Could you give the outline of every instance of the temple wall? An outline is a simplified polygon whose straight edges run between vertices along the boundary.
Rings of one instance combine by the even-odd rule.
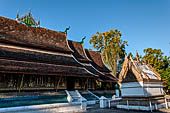
[[[4,73],[0,73],[0,91],[12,91],[32,90],[64,90],[68,89],[68,82],[70,82],[66,79],[69,77],[64,76],[42,75],[38,75],[24,74],[20,74]],[[87,78],[73,77],[70,78],[74,80],[70,83],[73,84],[73,90],[89,89],[95,89],[96,82],[95,81],[93,78],[89,78],[87,81]]]
[[[143,86],[143,82],[129,82],[127,83],[121,83],[121,95],[124,96],[144,96],[144,92],[142,86]]]
[[[126,83],[121,83],[121,92],[122,96],[152,96],[163,95],[163,93],[162,82],[130,82]]]
[[[56,88],[54,89],[67,89],[67,84],[66,77],[62,77],[60,83],[59,81],[59,86],[57,88],[57,80],[56,83]],[[58,77],[57,77],[58,79],[60,78]]]
[[[74,89],[80,90],[78,89],[87,89],[85,88],[90,89],[95,89],[95,83],[94,79],[88,79],[88,82],[87,79],[80,78],[76,78],[75,81],[75,82],[74,86],[75,84]]]
[[[18,77],[17,75],[9,76],[6,74],[0,74],[0,90],[16,90],[17,89]]]
[[[163,87],[162,82],[144,82],[144,89],[147,93],[148,96],[152,96],[161,95],[165,94],[163,92]]]
[[[65,77],[55,76],[38,75],[29,75],[13,74],[0,74],[0,91],[13,90],[45,90],[66,89],[67,87],[66,83],[66,79]]]

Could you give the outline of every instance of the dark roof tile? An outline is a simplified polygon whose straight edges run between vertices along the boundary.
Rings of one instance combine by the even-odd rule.
[[[97,69],[102,72],[111,72],[106,66],[103,61],[102,58],[101,54],[97,52],[89,50],[85,49],[87,50],[85,50],[88,57],[92,62],[92,65]]]
[[[86,63],[90,62],[90,61],[86,55],[85,51],[82,44],[69,40],[68,41],[70,48],[74,51],[72,53],[76,59],[82,63]]]
[[[62,33],[50,30],[43,28],[39,28],[29,27],[23,24],[21,24],[14,20],[5,18],[1,16],[0,17],[0,41],[2,42],[9,43],[26,46],[31,47],[36,47],[44,49],[57,51],[64,52],[71,52],[71,51],[68,46],[67,42],[66,35]]]
[[[88,77],[95,77],[94,75],[88,72],[83,68],[70,66],[65,66],[50,64],[41,63],[31,62],[20,61],[14,60],[0,59],[0,72],[11,73],[20,73],[35,74],[52,75],[58,75],[67,76],[71,76]]]
[[[2,45],[0,45],[0,58],[14,59],[22,61],[22,60],[25,61],[39,62],[53,64],[62,65],[75,66],[82,67],[82,65],[77,62],[71,55],[62,53],[61,55],[61,53],[57,53],[57,52],[52,54],[48,53],[43,53],[44,51],[41,52],[41,51],[30,49],[24,49],[26,50],[19,48],[15,47],[14,45],[13,49],[11,45],[9,49],[9,46],[6,46],[6,47]]]

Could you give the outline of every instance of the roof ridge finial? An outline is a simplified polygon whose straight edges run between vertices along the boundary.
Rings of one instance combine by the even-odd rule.
[[[129,57],[131,61],[133,61],[133,57],[132,59],[131,54]]]
[[[31,15],[31,7],[29,10],[29,18]]]
[[[126,54],[126,52],[124,52],[125,58],[125,59],[129,59],[128,58]]]
[[[70,28],[70,26],[66,28],[64,32],[67,36],[67,32]]]
[[[63,31],[59,31],[59,32],[64,33],[67,37],[67,32],[71,27],[70,26],[68,27]]]
[[[19,17],[19,10],[18,10],[16,19],[19,23],[23,23],[29,27],[34,26],[39,27],[40,25],[40,20],[37,22],[34,18],[31,13],[31,7],[29,10],[29,13],[25,13],[23,16]]]
[[[19,9],[17,9],[17,12],[16,21],[18,21],[19,15]]]
[[[85,39],[86,39],[86,36],[84,36],[80,42],[77,43],[83,44]]]
[[[104,49],[103,45],[97,52],[102,53],[103,48]]]
[[[146,64],[147,64],[145,57],[144,58],[143,62]]]
[[[40,27],[40,16],[38,19],[38,27]]]
[[[137,50],[136,51],[136,58],[137,62],[141,62],[139,60],[139,56]]]

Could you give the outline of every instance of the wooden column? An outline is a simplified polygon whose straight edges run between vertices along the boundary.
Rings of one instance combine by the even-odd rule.
[[[24,73],[21,77],[20,75],[18,81],[18,87],[17,85],[18,89],[19,93],[22,88],[24,77]]]
[[[90,78],[87,78],[84,85],[84,90],[87,84],[87,89],[88,87],[88,79]]]
[[[57,80],[56,78],[56,92],[58,89],[59,85],[62,78],[62,76],[59,76],[61,77]]]

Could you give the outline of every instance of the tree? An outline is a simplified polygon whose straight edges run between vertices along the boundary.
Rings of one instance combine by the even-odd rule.
[[[162,79],[165,87],[170,90],[170,57],[164,56],[163,57],[163,53],[160,49],[156,49],[148,48],[143,50],[145,51],[144,52],[145,54],[142,59],[144,62],[148,63],[153,66],[154,69],[159,73],[160,73]]]
[[[100,51],[101,51],[102,56],[104,61],[108,66],[111,70],[114,76],[115,75],[116,75],[118,64],[124,63],[123,62],[125,50],[125,46],[127,46],[127,41],[122,41],[121,36],[121,32],[116,29],[114,30],[115,31],[111,30],[107,32],[103,32],[101,33],[97,32],[96,34],[91,37],[90,44],[93,44],[93,47]]]
[[[169,64],[169,60],[170,58],[166,56],[163,56],[163,52],[159,49],[146,48],[148,49],[144,49],[145,56],[144,54],[143,61],[144,61],[150,64],[154,67],[156,71],[160,73],[164,70],[166,70],[167,67],[168,69]]]
[[[168,91],[169,89],[169,94],[170,92],[170,67],[167,67],[169,68],[165,68],[167,69],[163,71],[161,75],[164,85],[165,86]]]

